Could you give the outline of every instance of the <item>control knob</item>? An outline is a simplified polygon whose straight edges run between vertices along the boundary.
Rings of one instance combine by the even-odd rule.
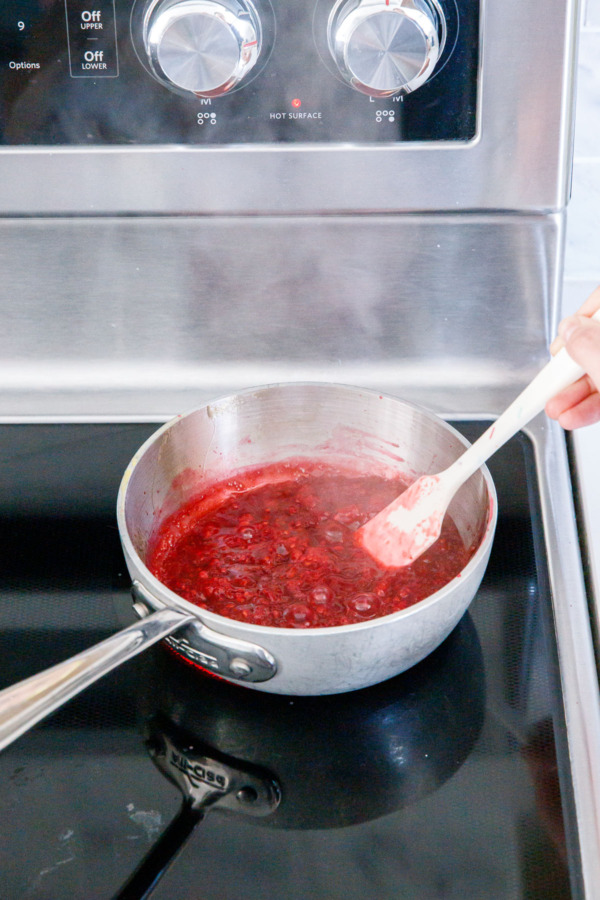
[[[256,63],[261,49],[261,31],[260,20],[250,0],[155,0],[149,6],[144,17],[143,38],[150,65],[156,77],[168,86],[192,93],[200,97],[215,97],[230,91],[243,79]]]
[[[443,50],[446,34],[446,24],[444,14],[437,0],[338,0],[329,16],[328,31],[329,48],[341,74],[349,84],[357,90],[374,97],[384,97],[413,92],[430,78]]]

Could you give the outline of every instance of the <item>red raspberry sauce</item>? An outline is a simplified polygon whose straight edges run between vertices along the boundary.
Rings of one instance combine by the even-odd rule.
[[[473,554],[474,548],[466,548],[452,520],[446,516],[440,539],[411,566],[392,570],[379,565],[354,540],[354,531],[405,490],[406,484],[398,479],[344,472],[310,460],[252,468],[213,486],[199,498],[190,501],[162,524],[152,543],[147,566],[162,583],[188,601],[226,617],[259,625],[299,628],[337,626],[361,622],[404,609],[435,592],[460,573]]]

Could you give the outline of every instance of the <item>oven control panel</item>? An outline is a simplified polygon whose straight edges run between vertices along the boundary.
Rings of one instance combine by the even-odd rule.
[[[468,141],[475,136],[479,74],[480,0],[103,0],[8,0],[0,9],[0,143],[13,146],[46,145],[256,144],[278,142],[341,142]]]

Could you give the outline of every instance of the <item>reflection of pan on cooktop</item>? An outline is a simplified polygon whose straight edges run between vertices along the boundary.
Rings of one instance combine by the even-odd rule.
[[[382,684],[349,694],[319,697],[289,697],[249,691],[187,671],[186,665],[157,652],[147,692],[147,743],[150,754],[161,771],[181,789],[184,798],[181,811],[119,895],[121,899],[146,896],[209,807],[224,815],[251,815],[259,825],[291,829],[338,828],[372,820],[407,806],[437,789],[457,771],[468,756],[480,732],[484,714],[484,668],[477,634],[468,613],[436,652],[410,670]]]

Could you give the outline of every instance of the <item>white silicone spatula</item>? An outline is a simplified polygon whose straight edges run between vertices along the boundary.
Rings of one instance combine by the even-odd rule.
[[[548,400],[581,377],[583,370],[562,348],[488,430],[449,467],[439,474],[421,476],[402,494],[359,529],[356,533],[356,538],[375,560],[388,567],[403,567],[411,564],[438,539],[447,507],[462,484],[506,442],[544,408]],[[600,320],[600,309],[593,317]]]

